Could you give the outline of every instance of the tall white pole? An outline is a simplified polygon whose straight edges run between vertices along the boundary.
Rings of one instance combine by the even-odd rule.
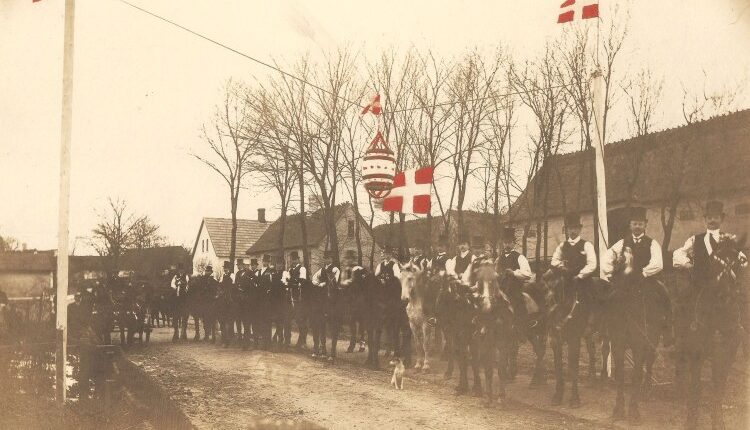
[[[603,138],[604,110],[604,80],[600,70],[596,70],[592,77],[592,81],[594,120],[594,140],[596,183],[597,205],[598,220],[595,220],[595,233],[599,235],[599,254],[600,278],[603,274],[601,267],[601,262],[606,252],[609,245],[608,234],[607,209],[605,172],[603,152],[604,143]]]
[[[66,378],[67,306],[69,263],[69,229],[70,159],[72,128],[73,67],[74,51],[74,20],[75,0],[65,0],[64,30],[63,78],[61,129],[60,170],[58,243],[57,264],[57,291],[56,324],[57,343],[56,358],[56,397],[58,404],[64,405],[66,395]]]

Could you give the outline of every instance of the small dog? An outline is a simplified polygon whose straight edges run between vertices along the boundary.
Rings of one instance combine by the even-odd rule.
[[[394,368],[392,377],[391,382],[395,389],[399,390],[403,390],[403,378],[405,370],[404,364],[400,358],[393,358],[392,363],[394,364]]]

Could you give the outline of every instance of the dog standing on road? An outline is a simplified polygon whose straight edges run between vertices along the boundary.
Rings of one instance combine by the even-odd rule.
[[[400,358],[395,358],[392,363],[394,364],[394,368],[391,383],[397,390],[403,390],[403,379],[405,368],[403,363]]]

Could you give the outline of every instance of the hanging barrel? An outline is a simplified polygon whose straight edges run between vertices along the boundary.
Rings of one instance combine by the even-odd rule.
[[[364,186],[370,196],[376,199],[380,199],[386,197],[390,192],[392,188],[396,167],[394,152],[390,149],[379,130],[375,137],[366,151],[362,163],[362,178]]]

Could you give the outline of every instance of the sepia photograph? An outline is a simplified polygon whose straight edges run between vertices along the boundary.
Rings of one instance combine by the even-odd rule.
[[[382,0],[377,2],[321,0],[0,0],[0,430],[303,429],[574,429],[750,429],[750,0]]]

